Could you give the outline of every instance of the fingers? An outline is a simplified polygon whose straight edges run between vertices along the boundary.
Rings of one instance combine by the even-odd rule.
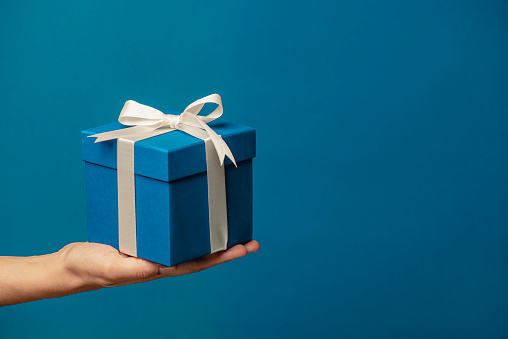
[[[246,246],[239,244],[226,250],[208,255],[196,260],[194,260],[170,267],[161,267],[159,270],[160,277],[179,276],[197,272],[244,256],[249,252]],[[254,245],[252,249],[256,249]]]
[[[214,257],[213,256],[207,257],[208,256],[202,257],[200,261],[201,267],[206,268],[214,266],[223,263],[245,256],[248,252],[244,245],[236,245],[225,251],[217,252],[218,256]]]
[[[252,253],[257,251],[261,248],[260,247],[259,243],[255,240],[252,240],[248,242],[244,245],[246,248],[248,253]]]

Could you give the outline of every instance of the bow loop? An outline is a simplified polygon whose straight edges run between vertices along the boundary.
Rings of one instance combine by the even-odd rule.
[[[184,109],[184,112],[190,113],[197,116],[205,104],[208,103],[217,104],[218,106],[211,113],[206,116],[199,116],[203,122],[208,123],[220,117],[223,113],[223,108],[222,101],[220,95],[216,94],[212,94],[197,100],[189,105]]]
[[[156,125],[164,121],[164,113],[156,109],[149,106],[138,103],[132,100],[128,100],[124,105],[120,114],[118,121],[124,125],[131,126],[149,126]]]

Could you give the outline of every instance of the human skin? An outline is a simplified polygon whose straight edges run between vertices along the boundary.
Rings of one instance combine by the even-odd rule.
[[[125,255],[114,248],[103,244],[83,242],[79,243],[71,243],[55,253],[45,255],[28,257],[0,257],[0,306],[15,304],[41,299],[59,297],[77,293],[96,290],[105,287],[112,287],[144,282],[162,278],[179,276],[198,272],[211,267],[242,257],[259,249],[259,243],[253,239],[252,241],[234,246],[226,250],[208,255],[199,259],[168,267],[142,259]]]

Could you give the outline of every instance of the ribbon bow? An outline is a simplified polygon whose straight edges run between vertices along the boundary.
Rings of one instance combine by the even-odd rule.
[[[222,167],[226,155],[236,167],[235,160],[231,151],[220,135],[219,135],[206,124],[220,117],[223,113],[223,108],[220,95],[216,94],[212,94],[200,99],[199,99],[188,105],[182,113],[178,115],[166,114],[154,108],[136,102],[132,100],[128,100],[123,107],[118,120],[121,124],[133,127],[91,135],[90,137],[96,137],[95,143],[120,138],[129,139],[133,138],[139,140],[149,137],[177,130],[181,131],[202,140],[211,139],[216,150]],[[212,103],[218,105],[215,110],[206,116],[202,116],[198,115],[203,107],[207,103]]]

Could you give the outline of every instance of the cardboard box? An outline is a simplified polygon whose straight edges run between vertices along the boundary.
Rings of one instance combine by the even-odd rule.
[[[169,267],[211,253],[208,203],[205,146],[203,141],[180,131],[171,132],[136,142],[134,148],[135,195],[137,256]],[[116,140],[112,140],[94,143],[94,138],[88,138],[90,135],[128,127],[116,122],[110,124],[82,131],[82,158],[85,162],[86,178],[88,236],[90,242],[96,242],[110,245],[119,249],[118,214],[117,153]],[[252,239],[252,160],[255,156],[255,129],[232,123],[212,122],[208,125],[222,137],[233,153],[238,166],[234,166],[229,159],[225,159],[225,172],[228,230],[228,248]]]

